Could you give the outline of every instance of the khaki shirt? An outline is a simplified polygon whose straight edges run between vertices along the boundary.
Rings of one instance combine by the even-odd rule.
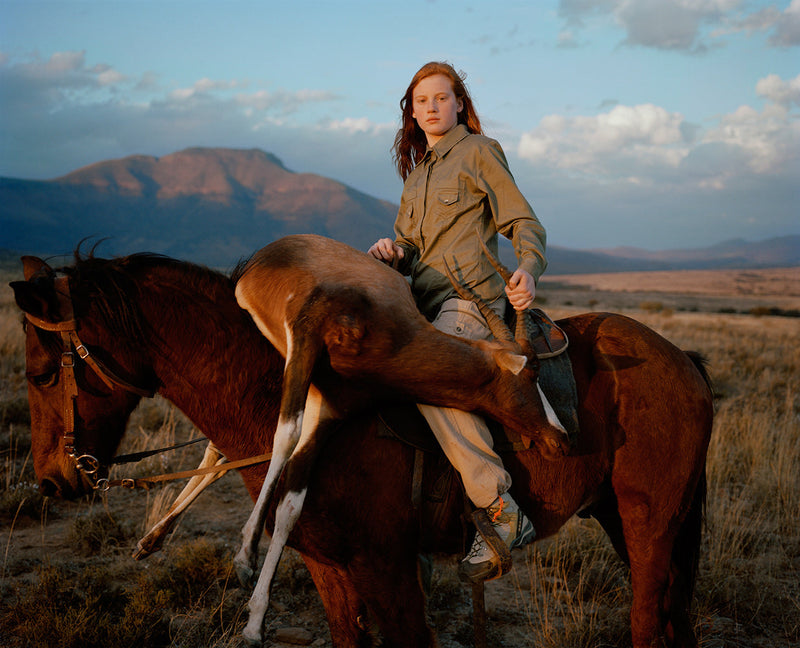
[[[482,135],[470,134],[464,125],[458,124],[428,151],[408,177],[404,185],[399,212],[395,224],[396,243],[404,249],[405,256],[398,269],[411,277],[411,286],[420,310],[432,320],[444,300],[457,296],[446,276],[444,265],[446,259],[453,273],[486,301],[491,302],[504,295],[504,282],[482,253],[476,236],[480,236],[494,254],[498,253],[498,231],[513,242],[520,267],[529,272],[537,281],[547,265],[545,255],[546,233],[534,212],[517,187],[499,143]]]

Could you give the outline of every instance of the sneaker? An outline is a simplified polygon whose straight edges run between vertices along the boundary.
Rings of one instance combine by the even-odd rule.
[[[493,529],[501,541],[510,549],[522,546],[532,541],[535,537],[535,530],[529,519],[522,513],[510,494],[506,493],[499,497],[485,510]],[[510,566],[504,566],[503,558],[486,540],[480,532],[476,532],[475,538],[469,551],[459,566],[459,574],[462,580],[475,583],[496,578],[503,575]]]

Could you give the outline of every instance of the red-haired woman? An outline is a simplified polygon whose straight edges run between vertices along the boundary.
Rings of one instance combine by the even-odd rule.
[[[381,261],[397,264],[398,270],[411,277],[411,286],[421,311],[442,331],[470,339],[484,339],[492,337],[485,321],[473,303],[458,299],[444,271],[445,259],[464,282],[502,316],[507,300],[517,310],[527,309],[534,301],[536,281],[545,268],[545,231],[515,183],[499,143],[482,135],[480,121],[462,77],[448,63],[430,62],[417,71],[401,101],[402,123],[394,142],[395,163],[404,183],[399,212],[395,224],[395,239],[379,239],[368,252]],[[451,463],[460,473],[468,496],[476,507],[486,508],[498,534],[512,549],[532,540],[536,533],[508,492],[512,480],[493,448],[492,436],[482,418],[459,410],[418,405]],[[501,576],[499,558],[478,533],[459,570],[462,578],[473,582]],[[513,241],[519,264],[507,287],[480,251],[478,235],[496,255],[499,232]]]

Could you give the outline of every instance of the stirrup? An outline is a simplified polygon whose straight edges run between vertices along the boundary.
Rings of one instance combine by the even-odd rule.
[[[493,552],[493,557],[488,560],[478,564],[462,561],[459,565],[459,576],[461,580],[471,583],[477,583],[498,578],[507,573],[511,570],[513,563],[510,549],[497,533],[485,509],[476,509],[471,516],[479,535],[473,543],[473,547],[482,541]]]

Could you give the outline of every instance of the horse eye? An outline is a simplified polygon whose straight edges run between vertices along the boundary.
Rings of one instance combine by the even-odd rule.
[[[58,378],[58,370],[54,370],[43,373],[34,375],[26,375],[27,379],[34,385],[41,388],[54,386],[57,382]]]

